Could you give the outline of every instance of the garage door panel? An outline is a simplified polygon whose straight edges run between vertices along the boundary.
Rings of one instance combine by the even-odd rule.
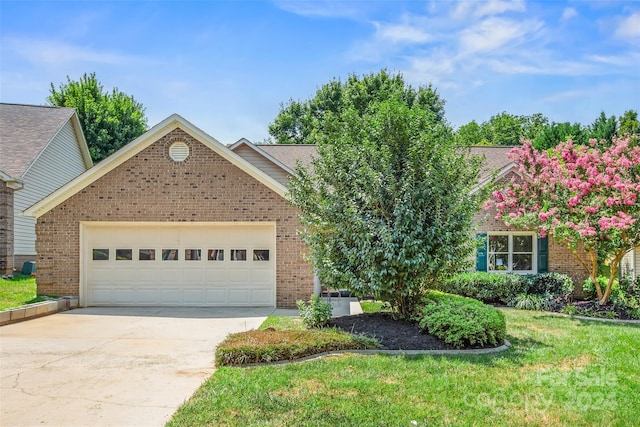
[[[254,305],[275,306],[275,234],[273,225],[240,226],[236,224],[187,226],[171,224],[153,225],[124,223],[107,225],[86,225],[86,236],[82,250],[85,255],[86,301],[89,305],[161,305],[222,306],[226,305],[247,306]],[[108,249],[109,260],[92,260],[92,249]],[[246,250],[246,261],[231,261],[231,250]],[[178,260],[163,260],[163,249],[172,249],[178,256]],[[116,249],[121,249],[120,256],[131,256],[128,260],[115,260]],[[186,260],[199,252],[201,260]],[[216,260],[209,259],[209,252],[216,251]],[[263,261],[254,260],[254,249],[258,255]],[[144,257],[153,259],[140,259],[141,249]]]

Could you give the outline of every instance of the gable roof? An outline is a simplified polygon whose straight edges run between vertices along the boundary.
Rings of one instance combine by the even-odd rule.
[[[256,144],[256,146],[269,155],[288,167],[292,171],[294,170],[298,161],[305,167],[309,166],[313,158],[317,153],[316,145],[306,144]]]
[[[269,146],[265,144],[263,145],[254,144],[245,138],[241,138],[235,143],[230,146],[229,145],[229,149],[235,152],[241,147],[246,147],[251,150],[257,153],[264,158],[268,160],[286,172],[292,175],[294,174],[294,170],[290,167],[271,155],[260,147]]]
[[[497,173],[497,178],[501,177],[513,168],[518,165],[508,157],[508,154],[515,146],[472,146],[470,149],[470,155],[484,157],[485,160],[479,176],[479,182],[481,187],[493,178],[493,174]]]
[[[79,120],[75,110],[71,108],[0,103],[0,169],[6,174],[15,178],[23,177],[34,162],[69,120],[71,120],[85,165],[88,169],[93,165]]]
[[[25,215],[38,218],[85,188],[112,170],[119,166],[175,129],[179,128],[203,144],[228,161],[259,181],[284,198],[287,190],[285,186],[249,162],[233,152],[227,147],[177,114],[173,114],[116,152],[99,163],[24,211]]]

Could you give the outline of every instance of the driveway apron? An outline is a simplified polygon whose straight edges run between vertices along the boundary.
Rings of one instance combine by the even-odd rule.
[[[274,309],[268,308],[129,308],[119,307],[78,309],[7,326],[0,327],[0,373],[1,377],[0,426],[54,425],[59,426],[160,426],[167,422],[175,411],[214,372],[214,349],[228,334],[257,328]]]

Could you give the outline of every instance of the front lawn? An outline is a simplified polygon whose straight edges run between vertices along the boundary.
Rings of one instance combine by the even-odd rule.
[[[586,426],[599,425],[624,426],[637,424],[638,398],[640,391],[640,326],[578,320],[544,313],[510,310],[504,310],[507,320],[507,337],[514,346],[507,351],[493,355],[431,356],[416,357],[348,355],[292,364],[246,368],[225,367],[219,369],[175,414],[168,426],[401,426],[456,425]]]
[[[16,275],[11,279],[0,279],[0,310],[4,310],[23,305],[43,301],[45,299],[36,295],[36,278],[22,275]]]

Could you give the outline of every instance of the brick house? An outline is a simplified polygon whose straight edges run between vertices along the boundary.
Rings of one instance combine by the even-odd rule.
[[[237,154],[178,115],[172,115],[115,153],[29,209],[26,213],[37,218],[38,293],[79,296],[81,306],[106,305],[265,306],[293,307],[297,299],[308,298],[313,291],[312,267],[304,260],[305,246],[296,231],[299,226],[296,210],[285,199],[286,186]]]
[[[306,247],[296,232],[300,225],[296,210],[286,200],[287,183],[297,163],[308,164],[316,151],[314,145],[275,145],[255,144],[243,139],[226,147],[178,115],[173,115],[26,211],[37,219],[38,293],[79,296],[81,306],[98,305],[272,306],[293,307],[297,301],[319,290],[310,265],[305,259]],[[477,254],[477,267],[486,271],[531,273],[549,271],[568,273],[577,281],[587,276],[566,248],[532,233],[514,231],[492,218],[496,213],[478,212],[478,233],[486,236],[487,246]],[[484,155],[486,162],[480,185],[487,185],[493,178],[492,171],[498,171],[498,179],[510,179],[515,166],[506,155],[511,147],[476,147],[473,154]]]
[[[2,275],[12,273],[14,269],[20,270],[25,261],[34,261],[36,257],[35,240],[35,220],[22,214],[25,209],[88,169],[93,165],[77,114],[74,109],[56,107],[0,103],[0,271]]]

